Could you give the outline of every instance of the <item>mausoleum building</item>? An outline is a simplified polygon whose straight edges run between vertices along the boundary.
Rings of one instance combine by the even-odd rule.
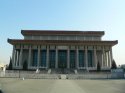
[[[12,60],[13,68],[16,69],[22,69],[24,62],[27,62],[28,66],[28,69],[35,69],[40,68],[40,69],[44,68],[46,69],[53,68],[57,68],[76,69],[96,69],[98,61],[100,64],[102,69],[106,69],[111,67],[111,63],[113,59],[113,56],[112,47],[118,43],[118,41],[116,40],[112,41],[108,40],[102,40],[102,36],[104,35],[104,31],[76,31],[48,30],[21,30],[21,33],[24,37],[24,39],[8,39],[8,42],[13,45]]]

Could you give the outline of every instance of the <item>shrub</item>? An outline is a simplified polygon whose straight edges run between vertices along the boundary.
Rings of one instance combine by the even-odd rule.
[[[1,89],[0,88],[0,93],[3,93]]]
[[[97,70],[98,72],[101,71],[101,67],[99,62],[98,60],[97,66]]]
[[[12,64],[12,60],[10,56],[10,64],[9,62],[8,70],[12,70],[13,68]]]
[[[26,59],[23,64],[23,70],[27,70],[28,69],[28,65]]]
[[[117,69],[117,66],[115,60],[113,60],[112,63],[111,69]]]

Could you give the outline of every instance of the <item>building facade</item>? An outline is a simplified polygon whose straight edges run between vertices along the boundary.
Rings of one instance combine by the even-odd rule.
[[[111,63],[113,59],[112,47],[118,43],[118,41],[117,40],[113,41],[106,41],[102,40],[102,36],[104,35],[104,31],[64,31],[44,30],[22,30],[21,32],[24,37],[24,39],[8,39],[8,42],[13,45],[12,60],[14,70],[15,69],[22,69],[24,62],[27,62],[28,66],[28,69],[47,68],[45,69],[52,68],[58,68],[77,69],[96,69],[98,61],[100,64],[102,69],[110,68],[111,67]]]

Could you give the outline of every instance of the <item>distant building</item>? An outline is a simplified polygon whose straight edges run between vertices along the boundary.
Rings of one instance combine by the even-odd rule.
[[[121,68],[125,69],[125,64],[123,64],[122,63]]]
[[[4,71],[6,69],[6,65],[1,63],[0,64],[0,71]]]
[[[113,41],[103,41],[102,38],[103,34],[104,36],[104,31],[64,31],[44,30],[22,30],[21,32],[24,37],[24,39],[8,39],[8,42],[13,45],[13,51],[12,58],[13,68],[16,69],[22,69],[24,61],[25,63],[25,60],[28,64],[28,69],[47,68],[45,69],[52,68],[59,68],[78,69],[96,69],[97,63],[100,62],[101,68],[109,68],[111,67],[111,63],[113,59],[112,47],[118,43],[118,41],[117,40]]]

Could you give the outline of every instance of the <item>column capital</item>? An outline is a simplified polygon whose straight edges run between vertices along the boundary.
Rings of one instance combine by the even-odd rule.
[[[101,48],[105,50],[105,46],[101,46],[103,47]]]
[[[32,47],[33,46],[29,45],[29,49],[32,49]]]
[[[89,49],[88,48],[88,46],[85,46],[85,50]]]
[[[78,49],[78,46],[76,46],[76,49]]]
[[[96,45],[95,47],[94,45],[93,50],[97,50]]]
[[[23,47],[23,45],[20,45],[20,49],[24,48]]]

